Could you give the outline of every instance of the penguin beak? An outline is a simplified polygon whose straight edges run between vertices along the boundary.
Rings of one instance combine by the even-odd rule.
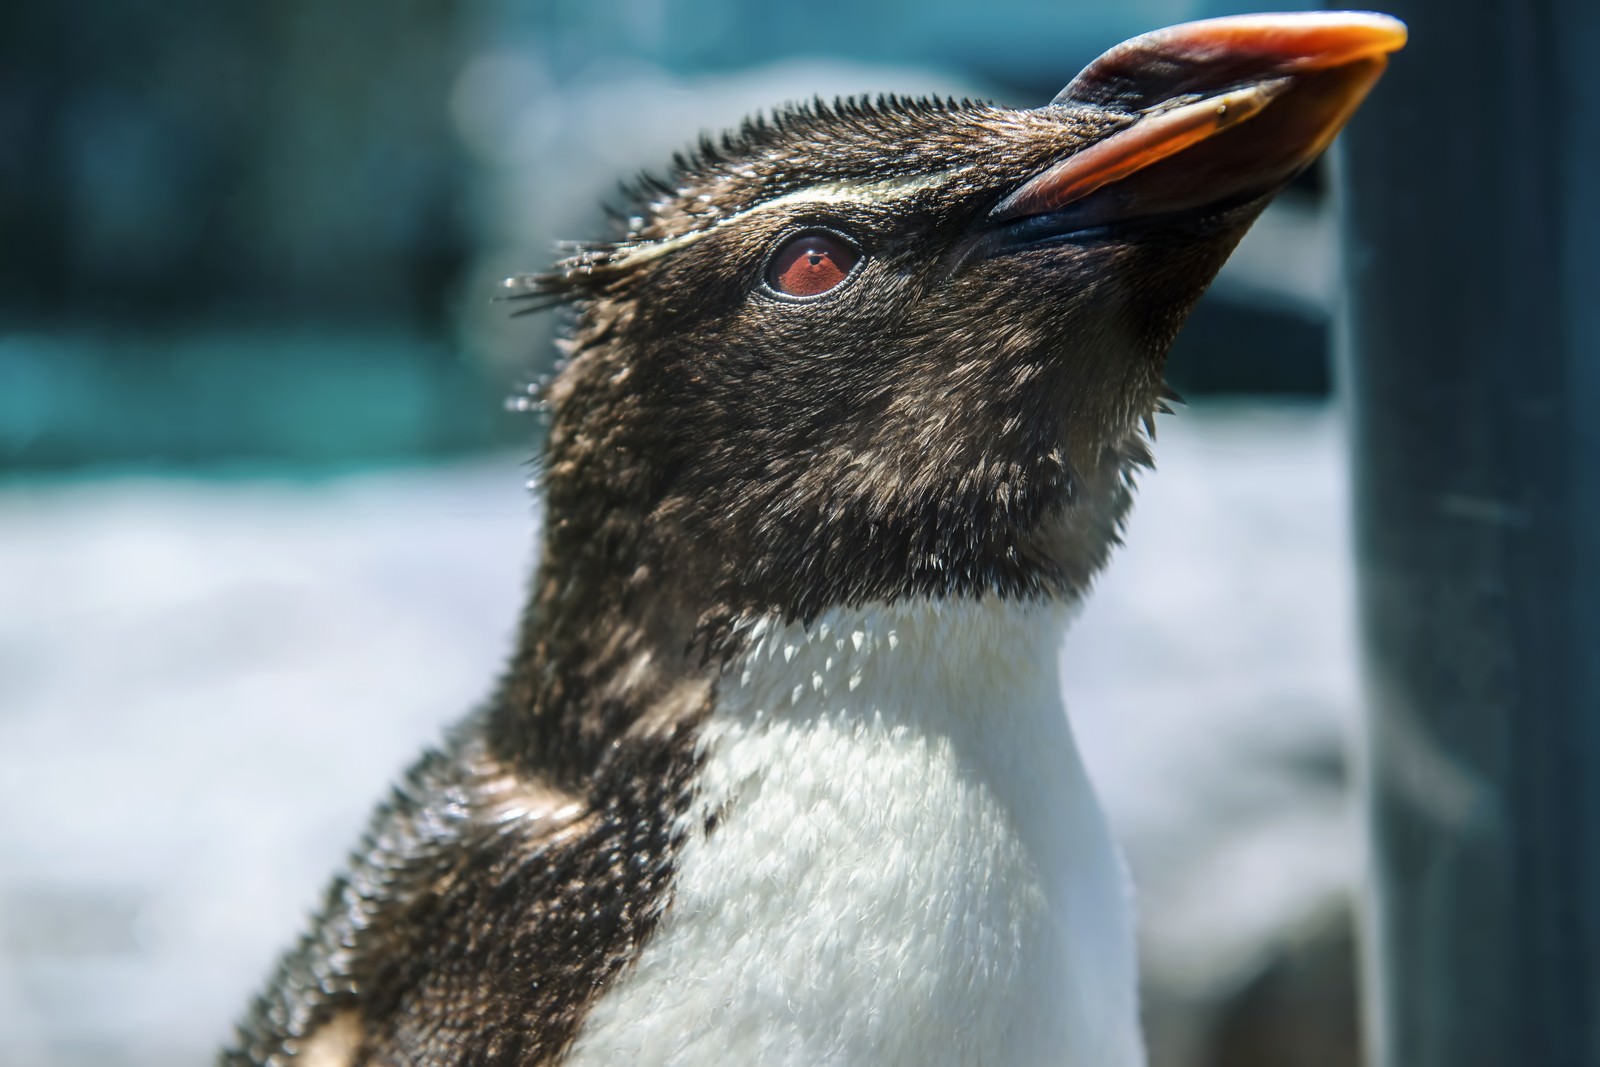
[[[1078,150],[1029,178],[1000,202],[990,216],[991,223],[1049,222],[1043,229],[1055,234],[1239,203],[1274,192],[1322,153],[1360,104],[1408,33],[1403,23],[1387,16],[1367,13],[1329,12],[1236,16],[1186,23],[1134,38],[1101,55],[1060,93],[1050,106],[1105,109],[1132,119],[1108,136]]]

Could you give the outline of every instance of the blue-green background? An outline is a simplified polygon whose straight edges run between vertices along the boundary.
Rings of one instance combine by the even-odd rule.
[[[1009,2],[735,3],[730,0],[507,3],[386,0],[220,4],[191,0],[144,4],[66,0],[10,7],[0,50],[0,473],[45,472],[102,464],[238,469],[240,461],[307,468],[451,453],[528,440],[538,428],[504,413],[502,398],[549,363],[548,323],[509,323],[490,301],[495,273],[545,264],[551,241],[600,233],[598,203],[635,169],[660,164],[677,141],[747,110],[809,93],[811,68],[817,90],[972,91],[1017,104],[1041,103],[1104,46],[1155,26],[1244,6],[1203,0]],[[1177,383],[1192,390],[1322,392],[1322,303],[1226,287],[1200,314],[1173,365]],[[672,119],[651,119],[666,100]],[[639,127],[666,133],[640,141]]]

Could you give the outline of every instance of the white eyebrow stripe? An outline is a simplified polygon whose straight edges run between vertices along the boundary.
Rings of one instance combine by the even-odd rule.
[[[623,245],[617,249],[611,262],[621,265],[648,261],[692,244],[728,224],[762,213],[804,203],[825,204],[866,203],[877,204],[888,203],[910,196],[941,183],[965,168],[958,168],[906,179],[893,179],[864,184],[837,182],[823,183],[789,193],[720,219],[700,229],[661,240]]]

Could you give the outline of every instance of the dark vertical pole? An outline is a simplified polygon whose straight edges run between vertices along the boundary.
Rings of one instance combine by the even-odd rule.
[[[1380,1067],[1596,1067],[1600,1056],[1600,0],[1399,0],[1388,8],[1411,25],[1411,41],[1347,133],[1341,167],[1349,302],[1342,327],[1344,385],[1353,423],[1360,592],[1370,710],[1369,791],[1373,860],[1367,946],[1371,1040]]]

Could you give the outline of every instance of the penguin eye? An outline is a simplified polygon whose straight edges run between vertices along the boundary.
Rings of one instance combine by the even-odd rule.
[[[805,298],[819,296],[839,286],[849,275],[860,257],[858,251],[837,235],[824,231],[810,231],[792,237],[779,246],[769,262],[766,273],[767,285],[776,292],[790,297]]]

